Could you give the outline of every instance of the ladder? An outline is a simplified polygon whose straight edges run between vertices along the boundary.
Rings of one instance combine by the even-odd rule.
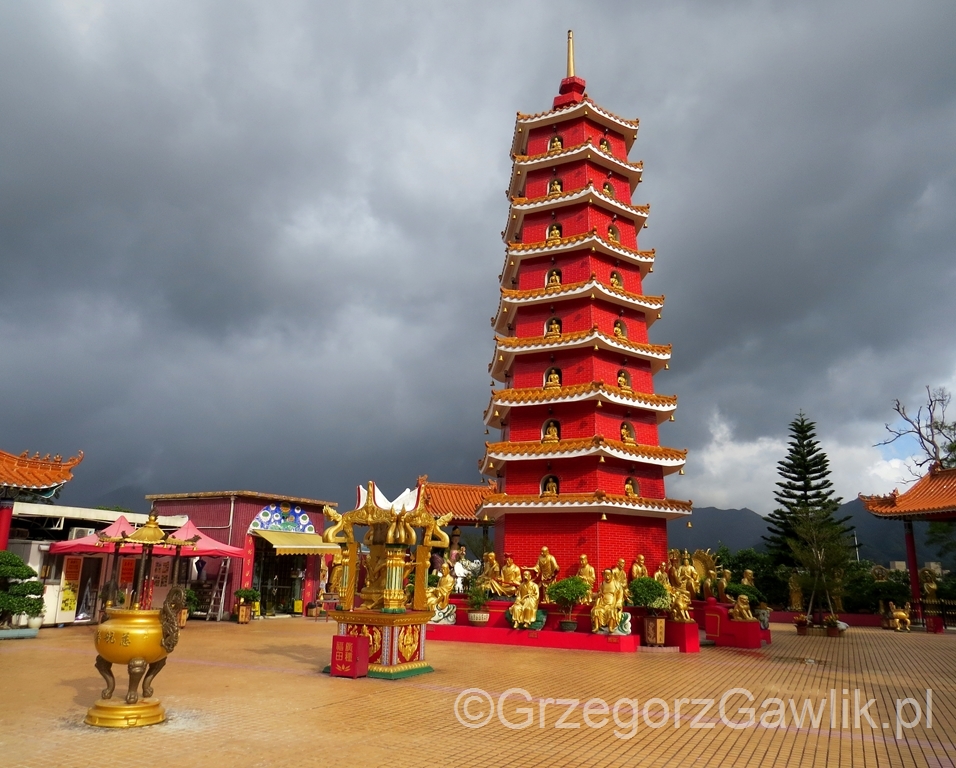
[[[221,562],[215,585],[210,598],[209,606],[206,613],[205,620],[208,621],[212,619],[215,614],[215,621],[221,621],[223,613],[230,562],[230,558],[227,557]]]

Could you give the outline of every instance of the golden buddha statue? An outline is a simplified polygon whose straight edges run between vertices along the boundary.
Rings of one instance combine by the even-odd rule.
[[[626,562],[624,558],[619,558],[616,565],[612,570],[612,575],[614,579],[620,583],[624,592],[625,599],[630,599],[628,572],[626,566]]]
[[[684,588],[678,588],[671,594],[671,619],[674,621],[688,623],[693,621],[689,613],[692,597],[690,592]]]
[[[609,226],[607,236],[608,241],[612,243],[619,243],[619,234],[617,229],[613,226]]]
[[[700,590],[699,574],[691,561],[690,557],[685,553],[680,571],[681,586],[689,592],[692,596],[696,596]]]
[[[559,135],[555,135],[549,140],[548,151],[551,152],[560,151],[563,147],[563,140]]]
[[[563,189],[562,183],[560,179],[555,178],[550,181],[548,193],[550,195],[558,195],[562,193]]]
[[[542,440],[543,443],[555,443],[559,442],[559,436],[558,423],[553,420],[548,422],[543,435]]]
[[[643,554],[639,554],[633,562],[630,571],[630,580],[632,581],[638,578],[646,577],[649,575],[648,570],[645,564],[645,558]]]
[[[726,586],[731,583],[731,571],[727,569],[723,569],[721,577],[717,582],[717,598],[719,603],[730,603],[734,601],[726,595]]]
[[[548,323],[547,330],[545,336],[548,337],[557,337],[561,335],[561,327],[560,323],[556,318],[552,318]]]
[[[547,287],[553,287],[561,285],[561,277],[560,273],[556,270],[552,270],[549,274],[547,283]]]
[[[617,630],[623,614],[624,592],[619,581],[614,578],[611,569],[605,569],[603,573],[603,582],[598,590],[594,604],[591,611],[592,632],[596,633],[603,629],[613,632]]]
[[[579,558],[579,567],[576,576],[582,579],[588,584],[590,591],[587,595],[580,600],[581,604],[591,604],[593,597],[593,589],[596,578],[595,568],[588,562],[587,554],[581,554]]]
[[[625,481],[624,486],[624,495],[630,498],[634,498],[638,497],[633,478],[628,477]],[[641,561],[643,564],[643,556],[641,556]],[[644,571],[645,571],[644,575],[647,575],[645,567]]]
[[[620,371],[617,378],[618,387],[623,390],[630,391],[631,387],[626,372]]]
[[[625,330],[623,324],[620,320],[614,321],[613,330],[613,334],[615,338],[626,338]]]
[[[437,611],[443,611],[447,609],[449,604],[449,599],[455,584],[455,577],[451,574],[449,565],[447,562],[442,565],[440,578],[437,586],[432,588],[427,589],[426,605],[428,610],[434,614]]]
[[[709,570],[707,576],[702,585],[703,598],[706,600],[715,596],[714,589],[717,579],[716,571]]]
[[[556,497],[558,494],[558,485],[556,480],[552,475],[546,479],[544,488],[541,495],[544,497]]]
[[[534,569],[542,586],[546,588],[550,584],[555,581],[559,572],[559,566],[555,558],[550,552],[548,546],[543,546],[540,553],[537,563]]]
[[[800,579],[798,572],[794,569],[788,581],[789,593],[789,603],[788,610],[802,612],[804,609],[804,601]]]
[[[615,191],[613,186],[608,182],[604,182],[602,188],[603,193],[607,196],[613,198],[615,197]]]
[[[654,575],[654,579],[663,586],[670,592],[671,590],[671,584],[668,572],[668,564],[662,561],[659,565],[657,570]]]
[[[521,572],[519,567],[515,564],[511,554],[504,554],[505,562],[500,571],[500,578],[490,580],[488,588],[492,593],[499,595],[512,596],[516,594],[521,578]]]
[[[667,571],[670,584],[672,588],[678,588],[682,586],[682,582],[680,570],[681,566],[681,556],[680,551],[675,548],[669,551],[668,571]]]
[[[621,434],[621,440],[626,444],[632,444],[635,442],[632,430],[630,426],[626,423],[622,423],[620,432]]]
[[[544,388],[548,389],[551,388],[560,388],[561,384],[561,380],[560,373],[555,369],[551,369],[547,375]]]
[[[612,153],[611,147],[607,137],[602,137],[599,142],[599,149],[603,152],[610,154]]]
[[[554,240],[561,240],[561,230],[558,224],[553,224],[548,227],[547,233],[547,240],[551,241]]]
[[[609,279],[610,285],[614,288],[621,289],[623,286],[622,281],[620,275],[616,272],[612,272]]]
[[[744,594],[740,594],[729,612],[730,618],[735,620],[753,622],[759,621],[752,615],[748,596]]]
[[[750,569],[744,569],[740,584],[755,587],[754,580],[753,571]]]
[[[518,588],[514,603],[507,609],[515,628],[528,628],[536,621],[540,595],[539,585],[532,580],[532,574],[530,570],[525,570]]]

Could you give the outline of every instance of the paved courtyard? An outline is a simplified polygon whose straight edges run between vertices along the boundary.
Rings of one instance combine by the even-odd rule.
[[[774,644],[759,651],[706,648],[697,656],[668,653],[609,654],[431,642],[427,656],[437,672],[399,681],[331,679],[319,672],[329,661],[334,624],[299,618],[255,622],[245,626],[191,621],[154,687],[170,718],[162,725],[124,731],[90,728],[81,721],[103,685],[93,666],[92,627],[44,629],[35,640],[0,641],[0,764],[6,767],[175,765],[182,766],[517,766],[799,766],[954,766],[956,726],[956,636],[854,629],[844,638],[798,637],[791,626],[774,625]],[[117,675],[117,692],[125,691],[125,672]]]

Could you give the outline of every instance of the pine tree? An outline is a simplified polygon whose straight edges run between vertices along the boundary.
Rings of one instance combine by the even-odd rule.
[[[828,458],[820,448],[815,436],[815,422],[809,421],[801,411],[789,426],[791,437],[787,456],[778,463],[778,471],[782,481],[776,483],[775,499],[779,507],[767,516],[769,536],[762,537],[767,543],[767,550],[777,563],[789,566],[797,565],[789,541],[798,538],[794,525],[799,511],[810,514],[822,524],[832,524],[839,527],[844,534],[851,530],[844,525],[848,517],[838,521],[833,516],[843,501],[835,495],[829,476],[830,472]]]

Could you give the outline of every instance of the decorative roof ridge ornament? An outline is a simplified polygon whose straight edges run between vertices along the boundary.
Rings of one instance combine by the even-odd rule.
[[[567,75],[561,82],[558,96],[554,98],[552,110],[582,102],[585,98],[585,91],[586,83],[584,79],[576,76],[574,69],[573,36],[573,32],[569,29],[567,40]]]
[[[573,30],[568,30],[567,37],[567,78],[571,78],[575,77],[574,65]]]

